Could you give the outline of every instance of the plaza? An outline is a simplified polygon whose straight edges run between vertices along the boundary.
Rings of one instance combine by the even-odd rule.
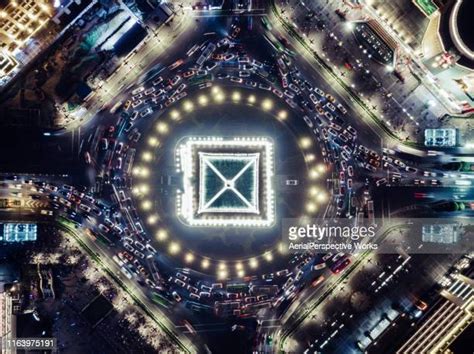
[[[186,137],[179,144],[176,153],[176,163],[178,171],[182,172],[183,178],[182,193],[177,194],[178,214],[186,225],[195,227],[220,227],[224,226],[241,227],[271,227],[275,219],[275,207],[273,183],[274,170],[273,153],[273,143],[270,139],[262,137],[236,137],[232,138],[214,137]]]

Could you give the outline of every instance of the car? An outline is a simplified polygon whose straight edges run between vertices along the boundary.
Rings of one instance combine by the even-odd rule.
[[[405,169],[406,171],[412,173],[416,173],[418,170],[415,168],[410,166],[406,166]]]
[[[342,272],[351,262],[352,261],[348,258],[343,258],[343,259],[333,265],[330,269],[334,274],[338,274]]]
[[[255,87],[253,88],[257,87],[257,82],[249,80],[246,80],[244,84],[247,86],[251,87]]]
[[[238,83],[243,83],[243,79],[240,77],[231,77],[230,80],[231,82]]]
[[[301,91],[300,90],[295,84],[291,83],[288,86],[289,89],[293,91],[297,94]]]
[[[250,72],[248,71],[239,71],[239,74],[238,72],[239,77],[243,78],[250,77]]]
[[[295,277],[295,281],[297,281],[301,280],[304,274],[303,270],[299,270],[299,272],[297,273]]]
[[[328,101],[332,103],[336,102],[335,101],[335,98],[331,95],[330,94],[326,94],[325,96]]]
[[[286,180],[285,183],[285,185],[290,186],[294,186],[298,185],[298,180],[290,179],[291,180]]]
[[[333,112],[335,112],[336,108],[331,103],[327,103],[325,106],[331,110]]]
[[[145,255],[139,251],[137,250],[136,250],[132,253],[134,253],[134,255],[142,259],[146,258],[145,257]]]
[[[272,93],[274,93],[277,97],[282,98],[284,94],[279,90],[274,88],[273,90],[272,88]]]
[[[343,106],[341,106],[343,105],[339,103],[335,106],[342,112],[340,113],[346,114],[347,112],[346,108]]]
[[[334,137],[337,137],[338,134],[337,133],[333,128],[329,128],[328,131],[328,133]]]
[[[134,244],[135,247],[141,251],[143,251],[145,248],[145,246],[141,243],[139,241],[135,241]]]
[[[347,181],[347,186],[349,190],[351,190],[353,186],[353,181],[350,177]]]
[[[346,128],[346,129],[354,138],[357,135],[357,131],[351,126],[349,124]]]
[[[106,138],[102,138],[100,142],[100,146],[101,150],[107,150],[109,145],[108,143],[108,139]]]
[[[319,101],[316,96],[312,93],[309,96],[310,100],[316,105],[319,104]]]
[[[406,166],[407,165],[403,162],[397,159],[394,159],[394,164],[402,168],[405,168]]]
[[[310,128],[314,127],[313,126],[313,123],[309,117],[307,116],[303,116],[303,119]]]
[[[189,78],[195,75],[195,70],[189,70],[183,73],[183,78]]]
[[[324,90],[323,92],[321,89],[320,89],[316,87],[314,88],[314,92],[315,92],[322,97],[325,96]]]
[[[176,277],[182,280],[183,281],[188,281],[189,279],[190,278],[182,273],[178,272],[176,273]]]
[[[144,91],[145,89],[145,88],[141,86],[142,87],[139,87],[135,89],[131,92],[132,95],[136,95]]]
[[[348,145],[344,145],[343,148],[344,152],[345,152],[349,155],[351,155],[353,151],[352,150]]]
[[[347,137],[342,133],[340,133],[338,137],[339,137],[339,138],[343,143],[347,143],[349,141]]]
[[[326,267],[326,263],[324,262],[317,264],[312,266],[312,270],[320,270],[325,268]]]
[[[312,286],[315,287],[322,283],[325,279],[326,278],[322,275],[320,276],[312,282]]]
[[[333,253],[329,253],[325,254],[322,258],[322,260],[326,262],[328,260],[333,256]]]
[[[217,47],[219,48],[223,46],[231,44],[230,43],[230,42],[228,38],[224,38],[220,40],[217,43]]]
[[[215,67],[216,69],[217,64],[216,62],[212,62],[207,65],[206,66],[206,70],[210,71],[214,69]]]
[[[182,300],[181,296],[175,291],[173,291],[172,294],[173,297],[176,302],[181,302]]]
[[[157,78],[153,80],[152,85],[155,86],[161,84],[163,81],[163,77],[160,76],[158,77]]]
[[[140,114],[140,115],[142,118],[152,113],[153,113],[153,112],[152,108],[149,107],[147,108],[143,111]]]
[[[325,111],[324,114],[326,118],[330,121],[331,121],[335,118],[334,117],[330,112]]]
[[[423,301],[419,299],[417,300],[416,300],[414,304],[417,309],[421,311],[425,311],[428,307],[428,305]]]
[[[176,75],[171,79],[170,79],[169,83],[171,86],[175,86],[181,79],[181,76],[180,75]]]
[[[225,79],[229,78],[229,74],[227,73],[223,73],[221,72],[216,75],[217,79]]]
[[[293,284],[291,285],[286,289],[285,294],[287,296],[288,296],[293,293],[296,288],[297,287]]]
[[[384,185],[388,182],[387,179],[388,178],[381,178],[382,179],[378,179],[376,182],[376,186],[378,187]]]

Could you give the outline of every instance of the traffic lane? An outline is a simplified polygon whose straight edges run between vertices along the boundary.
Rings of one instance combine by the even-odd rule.
[[[376,133],[367,129],[367,125],[359,119],[357,119],[358,115],[354,110],[343,101],[339,100],[344,105],[349,108],[347,114],[338,114],[346,123],[353,126],[357,130],[359,139],[357,139],[370,147],[378,148],[376,149],[380,150],[381,142]],[[327,93],[334,93],[334,87],[331,83],[326,81],[322,75],[311,65],[307,59],[303,60],[299,54],[296,58],[298,68],[302,74],[301,78],[306,79],[315,86],[320,88]],[[255,35],[247,36],[250,42],[249,53],[255,53],[262,60],[272,60],[271,56],[275,51],[270,50],[270,46],[267,41],[263,39],[261,34]],[[303,93],[308,101],[307,92],[303,92]],[[259,24],[257,25],[263,30],[265,29]]]
[[[146,78],[148,73],[152,71],[158,66],[163,66],[168,65],[185,56],[183,46],[187,49],[195,43],[202,43],[204,37],[204,33],[209,32],[212,28],[212,20],[201,20],[191,27],[191,30],[181,31],[179,37],[175,34],[172,39],[173,45],[157,56],[153,51],[142,55],[140,50],[136,55],[140,56],[133,60],[141,63],[142,68],[135,66],[131,72],[126,72],[123,66],[120,71],[125,73],[116,75],[110,85],[116,89],[112,92],[110,92],[110,96],[113,97],[113,102],[124,101],[129,97],[131,91],[141,82]],[[105,124],[112,124],[114,119],[118,119],[118,114],[112,115],[106,110],[97,113],[97,117],[91,122],[87,124],[86,129],[81,129],[81,135],[82,139],[95,130],[97,121],[104,122],[105,117]],[[124,78],[130,78],[126,83]],[[96,105],[96,109],[99,109],[99,105]]]
[[[381,137],[385,135],[375,123],[370,118],[364,117],[364,119],[356,119],[360,117],[360,110],[352,108],[356,105],[352,100],[333,78],[329,76],[329,82],[322,73],[326,71],[320,68],[319,65],[314,58],[308,58],[309,54],[307,50],[298,42],[292,37],[280,31],[279,35],[284,37],[291,43],[293,48],[298,48],[299,53],[306,53],[303,55],[298,55],[294,58],[298,67],[304,76],[317,87],[320,87],[325,92],[333,94],[337,101],[341,103],[348,109],[348,113],[341,117],[355,127],[359,134],[359,137],[363,139],[364,143],[371,147],[380,149],[381,143]],[[274,32],[278,29],[274,27]]]
[[[373,309],[369,312],[376,312],[384,303],[393,304],[408,303],[412,302],[417,298],[424,298],[424,294],[431,289],[439,274],[447,270],[455,257],[451,255],[428,257],[424,255],[415,255],[411,256],[392,254],[378,254],[372,262],[362,269],[340,288],[340,293],[329,300],[325,307],[321,309],[322,317],[318,314],[295,334],[294,338],[298,338],[298,342],[307,343],[319,338],[318,343],[322,344],[334,330],[333,321],[343,322],[349,333],[339,334],[325,349],[331,351],[349,341],[356,342],[356,337],[366,330],[367,312],[364,308]],[[400,267],[400,270],[388,282],[387,278]],[[352,301],[346,301],[347,293],[351,294]],[[420,280],[419,273],[426,275]]]
[[[102,256],[100,258],[103,263],[110,271],[116,275],[129,291],[133,291],[133,295],[137,297],[154,315],[165,326],[171,329],[172,332],[179,333],[182,331],[177,330],[175,324],[169,319],[173,318],[173,313],[169,314],[165,314],[162,310],[149,299],[134,281],[124,276],[116,263],[110,261],[112,255],[109,250],[103,249],[97,242],[93,242],[91,238],[84,234],[82,234],[81,240],[93,251]],[[185,341],[187,348],[192,348],[196,350],[196,345],[200,345],[196,342],[194,338],[192,343],[186,336],[177,334],[184,343]],[[179,323],[179,320],[175,319],[176,323]]]
[[[366,146],[372,149],[380,150],[381,146],[381,141],[380,132],[374,129],[374,124],[367,124],[366,119],[360,119],[360,114],[356,112],[353,107],[354,103],[345,95],[345,92],[340,89],[338,84],[331,79],[331,81],[327,81],[320,73],[321,69],[317,69],[317,63],[314,67],[305,56],[300,55],[295,58],[297,61],[297,65],[304,77],[309,78],[308,81],[313,82],[317,87],[321,88],[324,92],[332,94],[336,99],[336,101],[341,102],[346,108],[348,112],[345,115],[339,114],[341,118],[356,129],[358,134],[357,140]]]
[[[132,67],[129,62],[120,66],[116,72],[107,80],[105,85],[98,89],[96,95],[90,99],[92,100],[88,105],[88,112],[87,117],[81,120],[81,125],[97,119],[93,119],[99,111],[105,107],[110,102],[118,102],[123,96],[129,86],[134,84],[137,78],[141,76],[144,70],[164,59],[173,56],[173,46],[177,52],[180,46],[176,46],[173,42],[178,40],[184,35],[183,41],[191,39],[193,35],[198,36],[197,31],[200,29],[198,25],[193,26],[194,31],[189,30],[192,22],[189,18],[180,21],[168,27],[162,27],[154,37],[149,38],[144,50],[143,46],[130,60],[137,64]],[[173,43],[172,47],[163,47],[167,43]],[[87,124],[89,128],[93,128],[94,124]],[[163,41],[158,37],[163,36]],[[185,26],[182,21],[186,21]],[[161,45],[155,45],[155,42]]]

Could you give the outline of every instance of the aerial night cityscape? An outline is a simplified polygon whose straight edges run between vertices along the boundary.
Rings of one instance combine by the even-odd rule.
[[[101,354],[118,353],[188,353],[469,354],[474,353],[474,25],[474,0],[0,0],[0,354],[31,353]]]

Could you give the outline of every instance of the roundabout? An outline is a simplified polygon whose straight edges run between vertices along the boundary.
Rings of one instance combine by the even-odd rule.
[[[203,90],[149,119],[142,131],[146,134],[141,145],[137,146],[138,159],[132,168],[133,181],[132,194],[141,216],[156,248],[164,250],[179,263],[206,273],[211,273],[222,279],[232,276],[240,277],[276,267],[287,258],[281,244],[281,219],[287,218],[315,217],[324,210],[328,195],[325,189],[326,167],[311,138],[312,133],[297,114],[267,95],[240,88],[214,86],[207,90]]]

